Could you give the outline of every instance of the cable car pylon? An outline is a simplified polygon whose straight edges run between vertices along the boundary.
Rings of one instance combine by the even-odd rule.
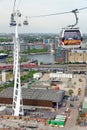
[[[21,14],[19,10],[18,9],[16,10],[15,8],[16,4],[16,0],[14,0],[13,11],[11,14],[10,25],[10,27],[14,27],[15,31],[14,34],[15,32],[14,41],[14,56],[13,54],[14,58],[13,56],[14,60],[14,65],[13,69],[14,79],[14,83],[13,98],[12,113],[13,116],[23,116],[24,114],[23,106],[22,91],[21,83],[20,74],[20,45],[18,31],[18,27],[21,26],[21,22],[20,20],[22,15]]]
[[[24,115],[23,108],[22,92],[21,84],[20,75],[20,55],[19,54],[20,50],[20,46],[18,34],[18,23],[19,15],[20,15],[19,11],[16,11],[15,14],[16,23],[15,30],[15,37],[14,42],[15,40],[14,45],[15,43],[14,54],[14,70],[15,68],[14,73],[14,85],[13,100],[13,110],[12,115],[15,116],[21,116],[19,115],[23,116]]]

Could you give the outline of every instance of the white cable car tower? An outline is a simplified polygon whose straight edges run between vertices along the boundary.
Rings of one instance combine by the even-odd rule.
[[[19,115],[23,116],[24,115],[23,106],[22,91],[20,77],[20,46],[18,34],[18,26],[22,25],[20,24],[21,12],[20,14],[19,10],[15,11],[15,4],[16,0],[14,2],[13,14],[12,12],[11,16],[11,20],[10,25],[11,26],[15,27],[15,31],[14,42],[14,65],[13,69],[14,75],[14,85],[13,100],[13,104],[12,108],[13,110],[12,115],[15,116],[21,116]],[[26,25],[28,25],[28,20],[27,23]]]
[[[15,43],[14,52],[14,70],[15,68],[14,73],[14,85],[13,100],[13,113],[11,113],[15,116],[24,115],[23,108],[22,92],[21,88],[20,73],[20,58],[19,54],[20,50],[20,45],[18,35],[18,28],[19,18],[21,14],[20,15],[19,11],[16,11],[15,16],[16,21],[15,30],[15,41],[14,45]]]

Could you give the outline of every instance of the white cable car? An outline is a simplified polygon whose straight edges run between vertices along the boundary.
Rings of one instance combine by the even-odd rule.
[[[19,21],[18,26],[21,27],[22,25],[21,26],[21,21]]]
[[[59,42],[60,46],[62,46],[64,48],[79,48],[81,46],[82,40],[82,34],[80,30],[78,29],[80,28],[67,28],[63,29],[60,35]]]
[[[76,26],[78,22],[77,12],[78,14],[77,9],[76,9],[72,11],[74,13],[76,20],[76,21],[74,25],[70,25],[67,27],[63,29],[62,30],[60,34],[59,41],[60,46],[62,46],[64,48],[79,48],[81,45],[82,41],[83,37],[82,39],[82,34],[79,28],[75,28],[74,26]]]
[[[10,27],[11,26],[16,26],[16,21],[14,19],[14,14],[12,12],[11,17]]]
[[[27,16],[23,23],[24,25],[28,25],[29,23],[28,24],[28,19]]]
[[[10,26],[16,26],[16,21],[15,20],[10,22]]]

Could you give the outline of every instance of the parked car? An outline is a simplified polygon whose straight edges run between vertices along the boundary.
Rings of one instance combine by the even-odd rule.
[[[62,107],[66,107],[66,102],[63,102],[62,105]]]

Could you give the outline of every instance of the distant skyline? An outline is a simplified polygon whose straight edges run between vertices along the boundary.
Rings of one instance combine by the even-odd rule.
[[[74,24],[75,22],[75,17],[73,13],[71,13],[59,15],[47,17],[31,18],[29,17],[33,16],[44,15],[55,13],[58,13],[72,11],[72,10],[77,8],[78,9],[85,7],[87,7],[87,0],[16,0],[16,9],[19,9],[22,14],[22,22],[25,17],[23,16],[28,16],[29,23],[28,27],[26,27],[22,26],[19,30],[20,33],[58,33],[62,30],[60,29],[67,26],[67,25]],[[11,12],[12,14],[14,0],[0,0],[0,33],[9,33],[13,32],[13,29],[9,27],[10,17]],[[81,27],[80,28],[82,32],[83,33],[87,33],[87,9],[86,9],[79,11],[78,16],[79,19],[77,27]]]

